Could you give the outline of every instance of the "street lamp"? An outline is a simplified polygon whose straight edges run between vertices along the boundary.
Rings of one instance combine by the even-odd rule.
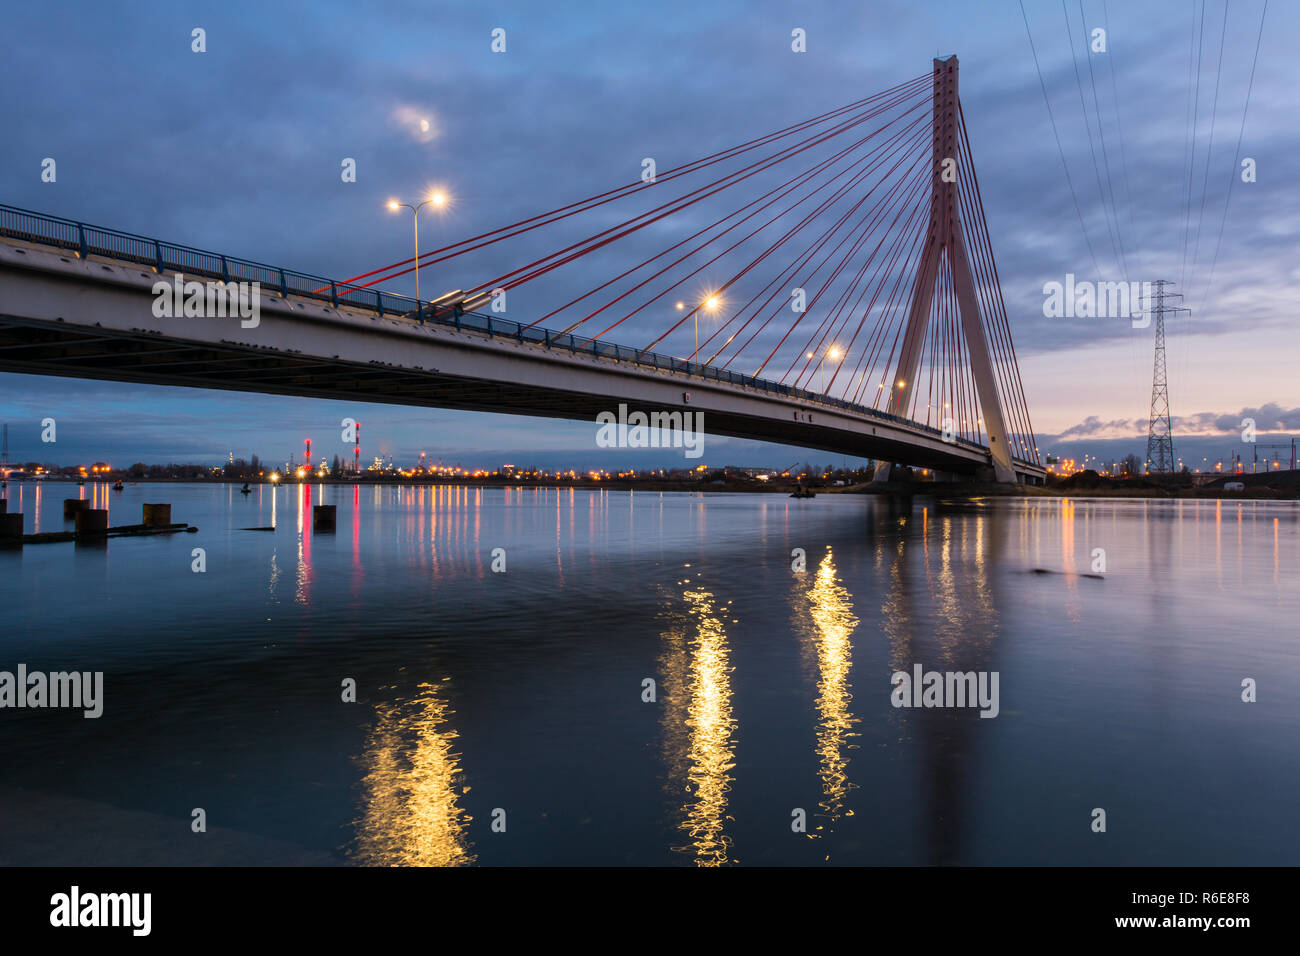
[[[842,356],[842,352],[836,345],[832,345],[827,348],[825,355],[831,362],[837,362]],[[825,394],[824,367],[824,363],[819,362],[818,366],[820,387],[822,394]],[[810,360],[815,357],[815,353],[809,351],[805,357]],[[900,387],[904,384],[900,382]],[[879,387],[883,388],[883,384]]]
[[[832,345],[827,349],[826,356],[832,363],[836,363],[841,359],[843,354],[838,346]],[[823,362],[822,375],[822,394],[825,395],[824,372],[824,364]]]
[[[390,210],[395,212],[400,208],[407,208],[413,211],[414,231],[415,265],[415,297],[419,308],[422,313],[422,305],[419,292],[419,269],[418,214],[420,209],[427,205],[432,205],[436,208],[441,209],[445,208],[449,200],[447,194],[440,190],[436,190],[426,199],[415,205],[400,202],[394,199],[388,201],[387,206]]]
[[[698,357],[699,348],[698,331],[698,322],[699,308],[703,308],[710,312],[715,312],[720,306],[721,302],[717,295],[709,294],[695,311],[693,316],[694,324],[695,349],[692,357]]]

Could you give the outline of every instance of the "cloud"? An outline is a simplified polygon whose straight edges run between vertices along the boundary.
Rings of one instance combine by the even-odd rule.
[[[1115,419],[1104,421],[1096,416],[1090,416],[1082,422],[1058,434],[1044,437],[1044,439],[1057,442],[1093,438],[1105,439],[1129,437],[1137,433],[1139,426],[1145,431],[1145,423],[1132,419]]]
[[[1242,430],[1244,419],[1253,419],[1257,432],[1300,431],[1300,407],[1287,409],[1276,403],[1268,403],[1256,408],[1244,408],[1235,414],[1216,415],[1205,413],[1180,420],[1180,426],[1188,432],[1201,433],[1222,433]]]
[[[1172,416],[1171,425],[1175,436],[1221,436],[1242,431],[1244,419],[1253,419],[1258,433],[1300,431],[1300,407],[1285,408],[1275,402],[1253,408],[1243,408],[1237,413],[1204,412],[1182,416]],[[1082,422],[1054,435],[1041,436],[1042,441],[1055,443],[1088,439],[1109,440],[1145,436],[1150,421],[1145,418],[1103,420],[1097,416],[1090,416]]]

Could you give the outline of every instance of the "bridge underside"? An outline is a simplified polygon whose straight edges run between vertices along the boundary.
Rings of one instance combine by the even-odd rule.
[[[889,460],[961,475],[985,475],[989,457],[982,447],[946,442],[931,429],[791,397],[514,340],[329,306],[314,300],[263,294],[259,326],[245,330],[237,318],[155,318],[151,286],[161,277],[146,268],[60,255],[43,249],[0,243],[0,371],[524,415],[593,422],[599,412],[616,412],[622,403],[634,410],[702,413],[705,433],[768,441],[842,454]],[[1024,465],[1021,480],[1039,480],[1042,471]]]

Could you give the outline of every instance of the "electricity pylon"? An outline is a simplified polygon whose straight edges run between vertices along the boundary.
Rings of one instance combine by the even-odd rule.
[[[1168,393],[1164,317],[1166,313],[1187,312],[1186,308],[1165,306],[1165,298],[1182,297],[1179,293],[1165,292],[1165,286],[1173,283],[1158,279],[1154,284],[1155,291],[1149,294],[1148,308],[1155,321],[1156,333],[1153,380],[1146,458],[1148,471],[1159,473],[1173,473],[1176,469],[1176,461],[1173,451],[1172,432]]]

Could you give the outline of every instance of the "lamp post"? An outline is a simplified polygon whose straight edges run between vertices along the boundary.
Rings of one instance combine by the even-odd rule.
[[[838,346],[832,345],[827,348],[826,357],[833,363],[837,363],[842,357],[842,352]],[[822,387],[822,393],[825,394],[824,373],[824,366],[823,364],[822,375],[823,382]]]
[[[422,314],[422,304],[419,291],[419,245],[418,218],[419,210],[426,205],[432,205],[440,209],[445,207],[448,201],[447,195],[440,190],[434,192],[425,200],[417,204],[403,203],[391,198],[387,204],[390,210],[395,212],[400,208],[412,209],[414,226],[415,274],[415,296],[418,307]]]
[[[818,363],[819,383],[819,389],[821,394],[825,395],[825,375],[824,360],[828,359],[833,363],[839,361],[843,354],[839,347],[834,345],[829,345],[825,353],[823,361]],[[806,353],[806,359],[812,360],[815,356],[813,352]],[[904,384],[900,382],[900,387]]]
[[[694,325],[695,349],[693,353],[693,358],[697,357],[699,351],[698,328],[698,323],[699,309],[703,308],[710,312],[716,312],[720,305],[720,301],[717,295],[709,294],[703,301],[699,307],[694,311]]]

